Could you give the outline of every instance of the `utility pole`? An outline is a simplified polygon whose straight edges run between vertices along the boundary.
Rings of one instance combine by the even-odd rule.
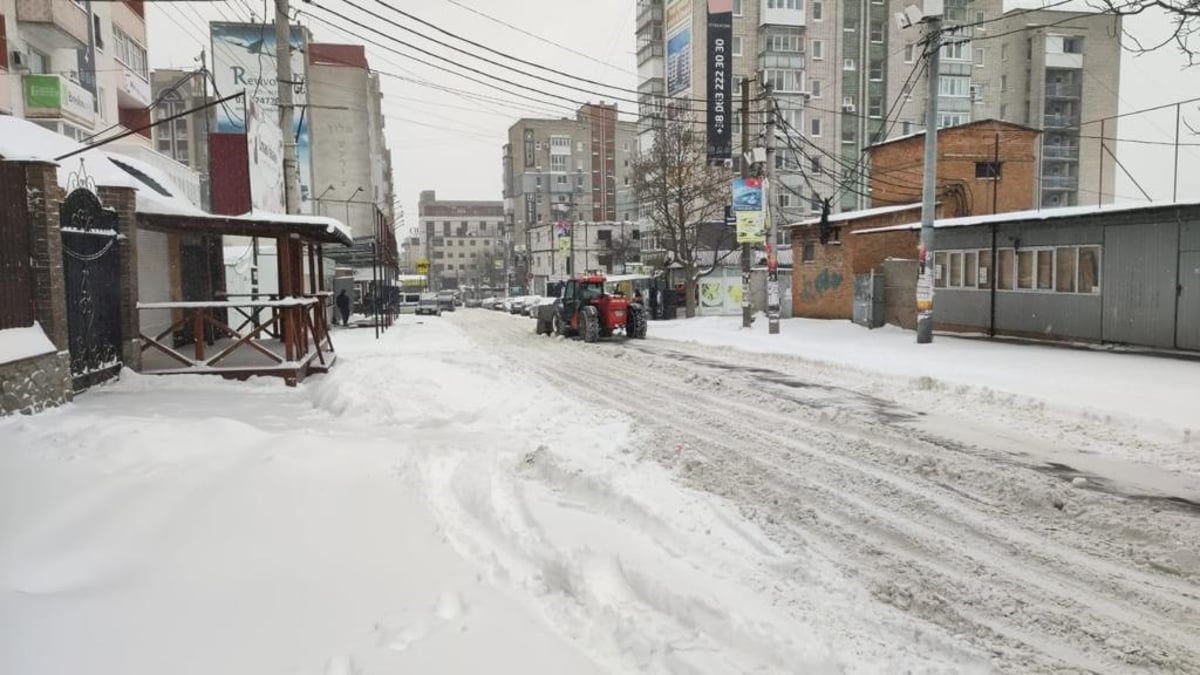
[[[296,141],[294,131],[293,76],[291,66],[289,0],[275,0],[276,62],[280,125],[283,138],[283,158],[285,211],[289,214],[299,213],[299,202],[300,192]]]
[[[742,136],[741,149],[742,153],[741,164],[741,175],[743,179],[750,177],[750,132],[749,128],[750,116],[750,102],[751,78],[742,78],[741,83],[741,126]],[[753,320],[751,301],[751,246],[749,242],[741,243],[742,293],[742,328],[750,328]]]
[[[935,219],[937,142],[938,126],[937,105],[938,101],[941,35],[941,16],[931,16],[926,19],[927,45],[929,60],[924,157],[923,191],[919,261],[919,274],[916,290],[917,322],[917,344],[931,343],[933,338],[933,296],[935,271],[934,258],[934,223]]]
[[[766,161],[763,197],[765,215],[768,219],[767,244],[768,267],[767,288],[767,309],[769,334],[780,334],[780,297],[777,272],[777,225],[771,211],[771,187],[775,176],[776,130],[776,118],[773,95],[773,83],[767,82],[764,86],[764,104],[766,108],[766,137],[765,141]]]

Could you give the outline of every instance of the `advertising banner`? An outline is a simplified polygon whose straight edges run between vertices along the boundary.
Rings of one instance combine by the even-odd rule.
[[[692,63],[692,0],[671,0],[666,7],[666,67],[667,95],[672,96],[690,92]]]
[[[735,178],[733,182],[733,209],[735,213],[736,223],[737,243],[761,243],[765,241],[765,221],[763,181],[759,178]]]
[[[707,158],[709,162],[722,162],[731,158],[732,131],[731,127],[732,45],[732,20],[733,0],[707,0],[707,94],[706,110],[707,132]]]
[[[212,73],[218,95],[225,96],[241,91],[246,93],[244,107],[233,103],[219,106],[216,111],[216,133],[243,133],[247,135],[253,208],[281,213],[285,208],[283,200],[283,132],[280,127],[275,60],[275,33],[273,25],[214,22],[210,25],[213,60]],[[301,212],[313,212],[311,185],[311,149],[307,115],[301,115],[306,98],[305,86],[293,85],[295,109],[292,140],[297,143],[301,192],[300,196]],[[298,25],[290,28],[293,81],[300,84],[306,81],[306,31]]]

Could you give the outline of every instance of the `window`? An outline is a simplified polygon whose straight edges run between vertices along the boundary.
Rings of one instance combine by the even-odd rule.
[[[974,48],[974,62],[975,66],[979,67],[983,67],[985,64],[985,50],[982,48]]]
[[[815,174],[822,174],[822,165],[820,157],[810,157],[810,173]]]
[[[803,9],[803,0],[768,0],[767,9]]]
[[[734,36],[732,39],[732,56],[742,56],[742,38],[739,36]]]
[[[769,50],[776,52],[793,52],[798,53],[802,51],[802,39],[800,35],[796,34],[774,34],[769,36],[768,40]]]
[[[815,99],[821,99],[821,80],[809,80],[810,93],[811,97]]]
[[[766,69],[764,76],[767,83],[771,84],[776,92],[799,92],[803,91],[803,72],[795,69]]]
[[[883,23],[879,21],[871,21],[869,34],[871,43],[882,43],[884,34],[883,27]]]
[[[146,49],[131,38],[118,27],[113,26],[114,55],[117,60],[142,77],[148,80]]]
[[[962,287],[967,288],[977,288],[978,263],[977,254],[976,250],[962,253],[963,258],[962,271]]]
[[[852,58],[845,58],[843,64],[843,71],[852,71],[856,70],[856,61]]]
[[[858,29],[858,19],[853,17],[845,19],[843,28],[844,32],[856,32]]]
[[[969,77],[948,75],[939,75],[939,95],[950,97],[968,97],[970,94],[970,88],[971,82]]]
[[[952,60],[965,60],[969,58],[972,52],[968,41],[962,40],[953,40],[945,43],[942,47],[941,55],[943,59]]]
[[[733,0],[733,16],[742,16],[743,12],[743,0]]]
[[[782,191],[779,195],[778,203],[780,207],[791,207],[791,199],[792,195]]]
[[[802,262],[806,263],[815,261],[815,244],[811,241],[805,241],[803,245],[802,254]]]
[[[939,128],[943,128],[956,126],[964,124],[968,121],[965,113],[939,113]]]
[[[940,288],[947,287],[948,280],[947,265],[949,254],[948,252],[937,251],[934,255],[934,271],[935,287]]]
[[[553,135],[549,139],[549,146],[551,155],[570,155],[571,151],[571,140],[569,136]]]
[[[820,137],[822,134],[822,127],[820,118],[812,118],[810,121],[810,135],[814,137]]]
[[[872,59],[869,68],[869,80],[878,82],[883,80],[883,61],[879,59]]]
[[[556,183],[559,185],[567,185],[569,180],[567,175],[563,174],[556,175]]]
[[[883,113],[882,106],[882,96],[876,95],[871,95],[868,100],[868,116],[874,118],[881,118]]]
[[[1001,175],[1001,163],[995,162],[975,162],[975,177],[978,179],[998,179]]]
[[[1038,290],[1053,290],[1054,256],[1055,251],[1051,249],[1041,250],[1036,252],[1036,286]]]
[[[31,73],[38,74],[44,74],[49,73],[50,65],[50,60],[49,56],[27,45],[29,57],[29,65]]]
[[[1015,251],[1011,249],[1001,249],[998,253],[996,276],[998,290],[1012,290],[1014,287],[1014,280],[1013,276],[1015,255]]]
[[[553,172],[564,173],[568,171],[568,155],[556,154],[552,154],[550,157],[550,171]],[[562,184],[566,182],[566,176],[559,176],[559,183]]]
[[[1078,54],[1083,54],[1082,42],[1082,38],[1074,37],[1063,39],[1063,53]]]
[[[810,3],[810,10],[812,21],[823,21],[823,2],[818,0]]]
[[[92,14],[93,22],[93,30],[95,45],[97,49],[102,50],[104,49],[104,45],[103,34],[101,26],[101,20],[99,14]]]
[[[1099,280],[1100,276],[1100,248],[1096,246],[1085,246],[1078,249],[1078,275],[1077,292],[1094,294],[1100,292]]]
[[[915,49],[913,44],[907,44],[904,49],[904,63],[913,63],[914,59],[914,55]]]
[[[810,55],[813,60],[824,60],[823,51],[823,40],[811,40]]]
[[[1008,57],[1008,48],[1007,44],[1001,44],[1001,61],[1007,61]]]
[[[1018,289],[1034,289],[1035,260],[1034,256],[1036,252],[1029,250],[1016,251],[1017,265],[1017,276],[1016,280]]]

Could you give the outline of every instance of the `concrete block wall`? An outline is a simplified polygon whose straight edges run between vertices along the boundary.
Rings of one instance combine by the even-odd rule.
[[[0,415],[17,414],[31,414],[72,401],[72,389],[69,354],[65,352],[53,352],[43,355],[6,363],[0,365]]]

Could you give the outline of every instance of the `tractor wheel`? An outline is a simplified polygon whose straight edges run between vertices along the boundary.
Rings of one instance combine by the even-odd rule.
[[[567,334],[565,325],[560,315],[556,312],[552,319],[552,326],[553,334],[565,337]]]
[[[580,319],[582,324],[581,331],[584,341],[590,343],[595,342],[599,339],[600,325],[598,314],[594,307],[587,307],[582,311]]]
[[[634,311],[630,314],[626,331],[628,336],[637,339],[645,339],[647,335],[647,319],[645,311]]]

